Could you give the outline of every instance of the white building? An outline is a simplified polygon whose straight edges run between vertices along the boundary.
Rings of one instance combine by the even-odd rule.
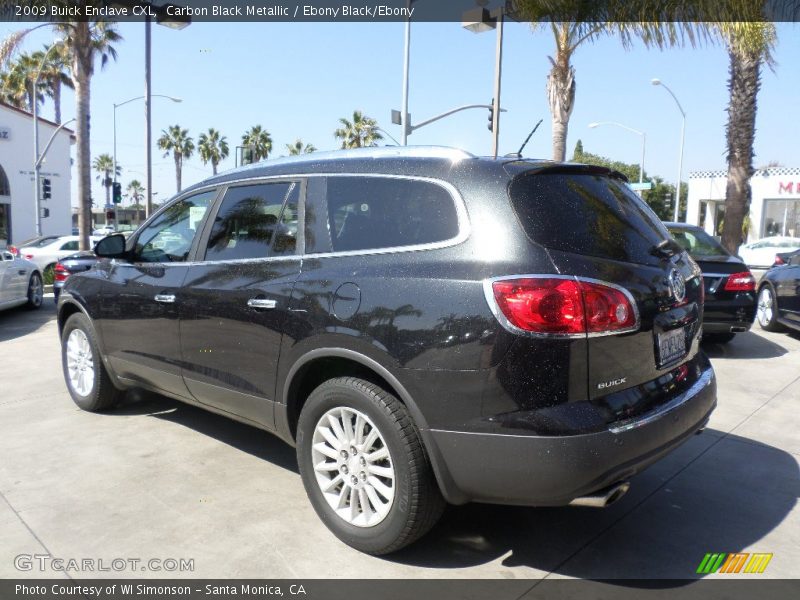
[[[34,160],[32,116],[27,112],[0,102],[0,249],[11,243],[17,243],[36,235],[36,230],[33,164]],[[71,233],[71,146],[74,141],[73,131],[63,128],[56,136],[41,167],[40,177],[50,179],[52,199],[42,202],[42,208],[49,208],[49,216],[41,220],[43,234],[67,235]],[[39,119],[39,146],[41,152],[57,128],[55,124],[44,119]]]
[[[800,238],[800,168],[775,167],[758,170],[750,180],[752,195],[750,210],[750,226],[747,241],[751,242],[767,236],[782,235]],[[724,205],[727,181],[727,171],[695,172],[689,174],[687,222],[701,226],[711,235],[720,235],[725,210]]]

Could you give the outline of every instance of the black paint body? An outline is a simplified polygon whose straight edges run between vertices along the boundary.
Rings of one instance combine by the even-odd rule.
[[[119,387],[145,387],[267,429],[293,444],[297,417],[308,392],[327,377],[348,373],[376,380],[403,400],[420,430],[443,493],[450,502],[483,501],[536,505],[558,505],[632,475],[702,427],[717,401],[713,370],[697,344],[702,314],[699,271],[685,253],[638,264],[551,250],[526,236],[509,201],[509,186],[515,177],[543,172],[553,164],[537,161],[398,157],[319,159],[311,155],[304,160],[269,163],[218,176],[180,194],[211,188],[220,192],[206,219],[212,219],[227,187],[272,177],[302,184],[297,251],[295,256],[226,262],[205,262],[202,249],[210,231],[208,223],[200,227],[186,263],[139,264],[130,258],[100,261],[90,272],[69,278],[59,304],[60,323],[78,309],[91,316],[106,365]],[[421,178],[444,184],[463,211],[458,239],[424,248],[331,253],[325,206],[326,178],[339,174]],[[518,274],[576,275],[612,283],[631,291],[642,321],[637,331],[618,335],[566,339],[520,336],[504,328],[492,312],[483,291],[485,279]],[[687,354],[674,364],[656,366],[656,333],[679,327],[687,328]],[[614,425],[649,416],[684,394],[679,408],[629,431],[613,432]],[[674,268],[686,279],[686,301],[674,303],[665,276]],[[270,311],[247,307],[254,297],[275,302]],[[176,302],[164,305],[152,302],[155,294],[174,294]],[[610,390],[599,387],[603,382],[624,378],[625,384]],[[136,234],[132,235],[127,249],[135,248]]]

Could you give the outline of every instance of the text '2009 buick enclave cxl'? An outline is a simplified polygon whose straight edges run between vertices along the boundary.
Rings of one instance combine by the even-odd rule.
[[[69,278],[59,299],[58,318],[66,383],[75,402],[87,411],[110,408],[126,388],[146,388],[274,432],[296,448],[303,484],[318,515],[339,539],[367,553],[388,553],[416,540],[434,525],[445,505],[472,501],[537,506],[606,505],[626,492],[629,478],[703,428],[717,400],[712,366],[699,348],[704,286],[698,268],[618,174],[598,167],[511,158],[492,160],[445,148],[379,148],[269,161],[217,176],[187,190],[152,216],[127,242],[119,235],[106,238],[95,249],[102,259],[93,270]]]

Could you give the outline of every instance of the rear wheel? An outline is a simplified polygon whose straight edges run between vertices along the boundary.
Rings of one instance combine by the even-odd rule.
[[[37,309],[41,307],[43,300],[43,286],[42,279],[38,272],[35,272],[30,276],[27,295],[27,308],[32,309]]]
[[[759,292],[756,317],[762,329],[773,332],[781,331],[782,327],[777,321],[777,315],[778,309],[774,293],[772,289],[769,285],[765,285]]]
[[[306,491],[316,512],[328,528],[345,543],[361,551],[376,555],[393,552],[415,541],[432,528],[442,514],[444,504],[418,432],[406,408],[398,399],[375,384],[356,378],[344,377],[327,381],[311,393],[300,415],[297,437],[298,462]]]
[[[80,313],[74,313],[65,323],[62,333],[62,367],[69,392],[73,400],[81,409],[89,411],[100,411],[113,407],[125,394],[114,386],[102,362],[94,332],[87,317]]]

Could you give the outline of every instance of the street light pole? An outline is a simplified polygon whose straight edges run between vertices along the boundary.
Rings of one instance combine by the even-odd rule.
[[[595,128],[604,125],[612,125],[632,132],[642,137],[642,146],[641,159],[639,173],[639,184],[643,183],[643,169],[645,158],[646,137],[646,133],[641,131],[617,122],[607,121],[601,122],[593,122],[588,125],[589,128]]]
[[[493,109],[493,155],[496,160],[499,150],[500,116],[500,102],[501,90],[502,68],[503,35],[504,23],[504,5],[498,8],[497,25],[497,31],[496,54]]]
[[[42,236],[41,219],[41,202],[40,179],[40,169],[41,163],[39,151],[38,105],[38,95],[37,91],[42,69],[50,53],[63,42],[57,41],[49,47],[42,58],[33,83],[32,104],[33,133],[34,155],[34,180],[35,218],[35,227],[37,236]]]
[[[149,14],[145,19],[145,92],[144,96],[145,104],[145,137],[146,159],[146,195],[145,218],[148,219],[152,211],[152,150],[151,146],[152,140],[150,103],[151,105],[151,20]]]
[[[401,138],[403,147],[407,145],[409,118],[408,106],[409,102],[409,80],[410,58],[410,39],[411,21],[410,16],[406,19],[405,28],[404,55],[403,80],[402,102],[401,111],[401,125],[402,131]],[[406,6],[410,7],[412,1],[409,0]]]
[[[679,212],[680,204],[681,184],[682,166],[684,149],[685,133],[686,114],[677,98],[670,88],[659,79],[655,78],[650,81],[655,86],[661,86],[671,95],[677,106],[682,116],[681,134],[681,138],[679,154],[678,170],[678,174],[676,186],[675,200],[674,217],[675,222],[679,222]]]

